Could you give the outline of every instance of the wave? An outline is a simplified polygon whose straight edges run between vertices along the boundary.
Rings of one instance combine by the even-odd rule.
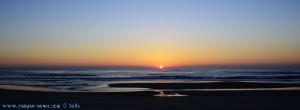
[[[35,87],[44,87],[53,89],[68,90],[79,90],[83,91],[88,88],[92,88],[94,89],[102,85],[110,82],[123,81],[253,81],[276,82],[300,82],[300,72],[297,70],[247,70],[233,69],[229,70],[219,69],[181,69],[149,70],[136,69],[130,70],[120,70],[116,69],[108,70],[63,70],[58,70],[0,70],[0,85],[17,85]]]

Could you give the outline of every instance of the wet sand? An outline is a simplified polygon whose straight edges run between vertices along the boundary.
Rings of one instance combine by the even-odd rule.
[[[300,89],[290,89],[250,90],[220,90],[208,91],[180,90],[187,84],[183,83],[176,83],[177,87],[176,91],[168,89],[163,90],[165,93],[176,92],[176,93],[188,95],[184,97],[155,97],[154,95],[159,93],[156,91],[146,91],[124,92],[56,92],[36,91],[16,90],[0,89],[0,104],[62,104],[67,103],[80,105],[80,110],[264,110],[268,109],[273,110],[300,110]],[[116,85],[113,84],[109,86],[119,87],[122,86],[132,87],[135,85],[141,85],[148,86],[144,83],[120,83]],[[161,85],[161,87],[165,87],[166,83],[147,83],[158,88],[160,88],[154,85]],[[194,84],[196,89],[202,84]],[[224,84],[228,85],[230,83],[217,83],[223,85]],[[243,85],[245,83],[238,83]],[[292,85],[293,87],[299,85]],[[174,85],[173,89],[176,89]]]
[[[259,88],[276,88],[295,87],[300,87],[300,84],[298,83],[290,83],[262,82],[224,82],[220,81],[202,82],[198,82],[194,81],[196,82],[157,82],[159,83],[153,82],[141,82],[115,83],[109,84],[110,87],[125,87],[123,88],[130,87],[148,88],[157,89],[240,89]]]

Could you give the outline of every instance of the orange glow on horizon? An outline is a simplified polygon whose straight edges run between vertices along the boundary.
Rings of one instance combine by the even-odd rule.
[[[253,65],[276,64],[300,64],[300,59],[298,51],[286,52],[278,52],[275,50],[263,51],[259,52],[255,49],[246,51],[237,47],[227,47],[219,48],[211,46],[200,46],[198,47],[193,45],[189,46],[188,44],[184,45],[180,43],[170,44],[166,44],[169,42],[162,42],[157,44],[156,43],[152,43],[124,45],[117,45],[109,47],[97,48],[100,46],[91,46],[81,47],[75,46],[72,48],[66,48],[62,47],[58,49],[56,48],[50,49],[36,48],[36,50],[18,51],[12,52],[4,50],[0,58],[0,66],[73,66],[139,66],[157,68],[157,65],[163,65],[169,67],[179,66],[200,65]],[[67,50],[75,50],[73,51],[65,51]],[[275,54],[268,54],[270,53],[277,53]]]

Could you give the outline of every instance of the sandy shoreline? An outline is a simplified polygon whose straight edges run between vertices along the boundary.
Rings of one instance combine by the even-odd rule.
[[[185,97],[155,97],[154,95],[159,93],[156,91],[145,91],[123,92],[56,92],[16,90],[10,90],[1,88],[0,91],[0,98],[1,96],[0,104],[62,104],[67,103],[76,104],[80,105],[80,110],[149,110],[201,110],[255,110],[259,109],[263,110],[267,109],[278,110],[296,110],[300,109],[299,105],[300,101],[300,90],[295,89],[293,90],[255,90],[233,91],[197,91],[181,90],[179,89],[174,92],[181,94],[189,95]],[[120,86],[125,86],[141,85],[148,86],[142,83],[132,83],[128,85],[123,83],[123,85],[117,85]],[[159,84],[163,85],[166,83],[148,83],[153,86]],[[178,87],[186,85],[183,83],[178,83]],[[164,93],[173,92],[173,91],[165,90]],[[199,87],[199,84],[194,84]],[[227,82],[222,84],[228,84]],[[292,86],[298,86],[297,84]]]
[[[120,87],[124,88],[131,87],[143,88],[160,89],[238,89],[257,88],[277,88],[296,87],[300,87],[300,83],[289,83],[269,82],[227,82],[219,81],[203,82],[199,82],[196,81],[192,82],[164,82],[166,83],[161,82],[155,83],[157,82],[142,82],[114,83],[108,84],[110,88],[111,87]]]

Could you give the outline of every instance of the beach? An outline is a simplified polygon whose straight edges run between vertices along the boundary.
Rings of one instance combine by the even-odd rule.
[[[0,103],[3,110],[4,104],[56,104],[61,106],[53,109],[69,109],[92,110],[264,110],[268,109],[273,110],[299,110],[300,96],[299,84],[266,83],[229,82],[207,83],[194,83],[190,84],[189,88],[207,87],[214,88],[220,87],[224,89],[196,90],[182,89],[187,83],[135,83],[116,83],[110,84],[110,86],[119,87],[149,87],[150,84],[154,88],[160,88],[155,90],[132,91],[120,92],[70,92],[49,91],[39,90],[22,90],[8,89],[2,86],[0,90],[0,94],[1,98]],[[241,86],[246,85],[245,87],[248,88],[253,84],[252,88],[258,88],[266,85],[273,88],[265,89],[243,89],[239,90],[225,89],[221,85],[226,85],[231,86],[227,84],[237,85],[241,88]],[[187,96],[168,96],[166,95],[173,93],[172,92],[185,95]],[[155,96],[155,95],[160,94],[158,90],[165,92],[166,96]],[[170,84],[176,85],[166,89],[163,87],[170,87]]]
[[[0,0],[0,110],[300,110],[300,0],[71,0]]]

